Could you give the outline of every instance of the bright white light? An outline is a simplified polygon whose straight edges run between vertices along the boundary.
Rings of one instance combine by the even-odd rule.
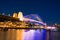
[[[55,29],[57,27],[52,27],[52,29]]]
[[[47,27],[47,29],[53,29],[51,27]]]
[[[55,27],[47,27],[47,29],[55,29]]]

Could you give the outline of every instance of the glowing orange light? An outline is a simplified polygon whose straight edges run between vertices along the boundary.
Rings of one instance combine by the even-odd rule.
[[[21,12],[18,13],[18,18],[21,20],[19,21],[23,21],[23,13]]]
[[[15,13],[14,12],[13,17],[17,18],[17,13]]]

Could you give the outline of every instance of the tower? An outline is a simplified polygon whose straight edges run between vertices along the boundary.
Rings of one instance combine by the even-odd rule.
[[[21,12],[19,12],[18,15],[19,20],[22,21],[23,21],[23,13]]]
[[[14,12],[13,17],[17,18],[18,17],[16,12],[15,14]]]

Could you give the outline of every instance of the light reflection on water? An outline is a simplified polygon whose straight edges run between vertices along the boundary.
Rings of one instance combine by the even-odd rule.
[[[23,40],[46,40],[46,30],[30,30],[26,32],[24,32],[24,36]]]
[[[45,36],[46,38],[46,30],[27,30],[29,31],[24,31],[22,35],[24,36],[20,37],[21,38],[23,39],[21,40],[46,40]],[[17,39],[16,32],[18,30],[7,30],[9,31],[4,31],[0,32],[0,37],[1,39],[0,40],[17,40],[16,37]],[[21,36],[21,33],[19,31],[18,37],[20,33]]]
[[[34,40],[34,36],[35,30],[30,30],[26,32],[24,32],[23,40]]]
[[[22,40],[47,40],[46,38],[48,38],[47,35],[48,34],[49,38],[48,40],[60,40],[60,31],[55,31],[55,32],[54,31],[50,31],[50,32],[43,29],[40,30],[28,30],[23,32],[23,34],[20,32],[22,30],[18,31],[18,34],[17,34],[17,30],[0,31],[0,40],[19,40],[17,38],[21,38]],[[21,35],[23,35],[22,37]],[[20,36],[19,35],[20,35]],[[18,36],[18,37],[17,37]],[[21,37],[20,36],[21,36]]]

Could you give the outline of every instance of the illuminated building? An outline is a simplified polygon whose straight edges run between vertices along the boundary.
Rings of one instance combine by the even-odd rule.
[[[15,14],[14,12],[13,17],[17,18],[18,16],[16,12]]]

